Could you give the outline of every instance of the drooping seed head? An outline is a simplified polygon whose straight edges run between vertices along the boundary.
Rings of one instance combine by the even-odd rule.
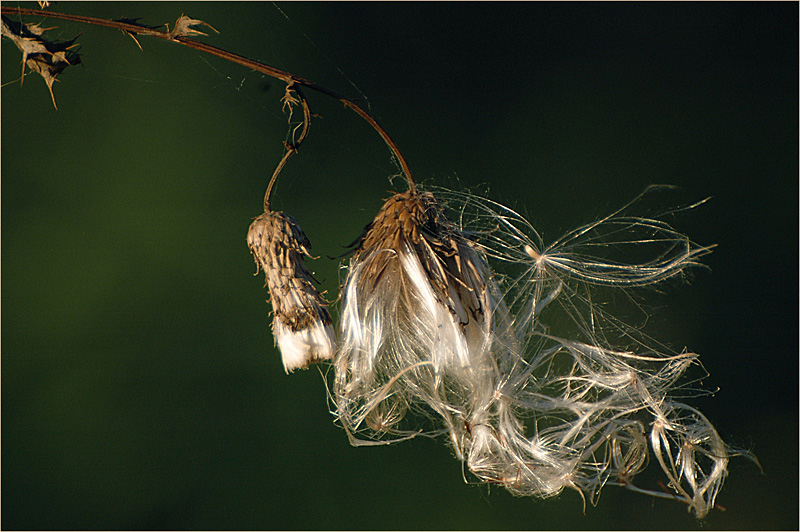
[[[303,368],[314,362],[332,358],[335,346],[331,317],[325,300],[314,284],[315,280],[305,265],[303,255],[310,255],[310,242],[294,218],[282,212],[268,211],[254,220],[249,229],[247,239],[249,247],[258,265],[264,271],[273,309],[273,332],[276,343],[280,349],[287,373],[299,368]]]
[[[430,192],[407,192],[395,195],[388,199],[374,220],[366,229],[353,258],[353,262],[368,261],[368,265],[358,280],[357,291],[367,294],[374,291],[392,262],[400,261],[407,276],[412,284],[428,283],[436,301],[447,308],[459,326],[466,327],[471,324],[481,324],[485,321],[487,309],[486,295],[486,266],[483,260],[447,217],[443,209]],[[417,262],[421,269],[418,276],[413,270]],[[468,360],[464,358],[461,362],[467,364]]]
[[[447,217],[443,208],[430,192],[405,192],[389,198],[358,241],[342,291],[341,346],[334,363],[336,375],[333,393],[340,421],[352,434],[363,429],[362,423],[376,433],[408,436],[399,427],[406,411],[437,413],[445,417],[445,424],[451,427],[464,423],[452,415],[454,411],[472,412],[476,403],[489,400],[494,392],[495,361],[491,352],[495,322],[505,310],[487,264],[466,236]]]
[[[605,312],[584,285],[593,284],[626,289],[658,283],[684,271],[711,248],[699,248],[658,220],[621,215],[622,211],[571,232],[552,246],[545,246],[529,222],[505,206],[465,194],[438,194],[469,223],[472,208],[481,224],[464,229],[448,220],[440,203],[429,193],[410,192],[390,197],[357,242],[342,293],[341,345],[334,361],[336,376],[332,392],[337,414],[354,445],[368,443],[356,437],[365,433],[370,440],[404,440],[419,434],[447,434],[457,456],[478,479],[503,486],[515,495],[551,497],[568,488],[577,489],[594,504],[604,486],[611,484],[687,503],[699,518],[708,514],[725,478],[729,457],[748,453],[728,447],[701,413],[672,399],[680,378],[697,357],[690,352],[662,353],[658,343]],[[611,243],[634,245],[637,252],[665,246],[653,259],[635,263],[614,262],[581,253],[581,242],[593,246],[612,237]],[[669,494],[635,485],[633,480],[649,463],[655,460],[667,476]],[[550,329],[562,317],[549,309],[563,309],[567,316],[566,338]],[[485,258],[503,260],[505,275],[492,273]],[[633,344],[622,349],[615,346],[615,331]],[[635,236],[642,229],[650,236]]]

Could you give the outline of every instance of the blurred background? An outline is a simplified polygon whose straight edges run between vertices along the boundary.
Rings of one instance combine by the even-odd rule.
[[[618,208],[654,182],[679,186],[662,200],[664,208],[714,197],[673,224],[701,244],[719,244],[688,284],[646,295],[650,333],[675,348],[697,351],[709,374],[702,386],[717,393],[694,400],[728,443],[754,451],[765,469],[735,458],[718,503],[726,508],[699,522],[681,504],[607,487],[594,508],[572,491],[546,501],[512,497],[500,488],[465,484],[460,464],[444,441],[421,439],[386,447],[352,448],[329,412],[323,378],[317,368],[286,376],[270,333],[267,294],[244,240],[249,224],[260,212],[266,183],[282,154],[288,126],[281,110],[283,83],[172,43],[140,38],[142,49],[121,32],[38,17],[54,38],[80,37],[83,65],[63,71],[54,87],[58,112],[39,76],[29,73],[20,86],[20,53],[9,40],[2,44],[2,529],[798,529],[798,3],[620,4],[504,3],[55,3],[50,10],[161,25],[186,14],[206,21],[220,32],[199,39],[315,81],[360,101],[390,132],[422,184],[488,188],[493,198],[526,212],[547,241]],[[282,173],[272,204],[298,218],[320,258],[310,265],[333,299],[340,279],[338,260],[392,191],[404,189],[387,148],[365,122],[327,97],[306,90],[315,117],[308,140]]]

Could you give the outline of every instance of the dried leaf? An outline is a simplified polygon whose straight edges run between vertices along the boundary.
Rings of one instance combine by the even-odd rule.
[[[62,63],[58,63],[55,67],[42,59],[45,56],[37,55],[27,60],[26,65],[33,71],[41,75],[48,87],[54,106],[57,110],[57,105],[55,100],[52,86],[56,80],[56,76],[65,68]]]
[[[42,28],[38,25],[26,25],[2,16],[2,36],[12,40],[21,51],[23,68],[20,82],[24,82],[25,68],[27,67],[42,76],[47,85],[56,110],[57,108],[52,88],[57,76],[67,67],[81,63],[79,53],[73,50],[75,39],[68,41],[51,41],[43,37],[44,32],[53,28]]]
[[[43,28],[41,26],[41,23],[26,25],[27,30],[33,34],[40,36],[45,32],[56,28],[57,27]]]

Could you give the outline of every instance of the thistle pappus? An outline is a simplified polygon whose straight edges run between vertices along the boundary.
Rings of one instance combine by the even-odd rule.
[[[703,414],[673,398],[674,392],[687,393],[677,383],[698,356],[685,350],[675,353],[606,312],[589,286],[629,290],[678,277],[712,249],[694,244],[663,221],[629,214],[626,207],[574,231],[547,247],[527,219],[498,203],[469,194],[436,192],[468,227],[450,222],[440,202],[429,192],[408,192],[392,196],[357,241],[342,291],[340,346],[334,361],[335,379],[332,394],[338,418],[354,445],[387,443],[425,434],[447,434],[457,456],[478,479],[507,488],[514,495],[550,497],[573,488],[594,504],[605,485],[623,486],[637,492],[683,501],[701,518],[710,511],[725,479],[729,457],[750,454],[727,446]],[[669,492],[638,487],[632,482],[653,458],[667,476]],[[599,254],[609,245],[615,250],[629,245],[642,260],[632,263]],[[615,332],[629,343],[620,349]],[[487,259],[504,269],[492,272]]]
[[[264,271],[274,313],[272,325],[274,338],[281,352],[284,366],[287,373],[299,368],[303,368],[314,362],[332,358],[335,350],[335,343],[331,317],[325,300],[314,284],[314,279],[304,263],[303,254],[310,256],[310,242],[294,218],[282,212],[268,211],[254,220],[249,229],[247,237],[248,245],[255,258],[257,264]]]
[[[418,412],[420,406],[444,418],[447,428],[464,423],[459,419],[475,409],[469,403],[483,402],[494,392],[495,362],[491,355],[493,323],[497,320],[499,295],[488,266],[479,252],[446,216],[444,210],[431,193],[410,191],[390,197],[358,240],[342,291],[341,336],[339,352],[334,363],[336,373],[334,396],[340,420],[349,432],[358,432],[363,421],[376,434],[406,435],[397,428],[409,406]]]

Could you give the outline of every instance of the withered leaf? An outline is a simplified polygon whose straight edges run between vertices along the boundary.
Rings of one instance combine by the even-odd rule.
[[[14,21],[2,15],[2,36],[11,40],[22,51],[22,62],[23,68],[20,82],[24,82],[25,68],[27,67],[42,76],[50,92],[53,104],[57,108],[52,88],[57,76],[67,67],[80,63],[80,56],[73,48],[75,39],[68,41],[52,41],[43,37],[44,32],[51,28],[44,29],[37,25],[28,26],[20,22]]]

